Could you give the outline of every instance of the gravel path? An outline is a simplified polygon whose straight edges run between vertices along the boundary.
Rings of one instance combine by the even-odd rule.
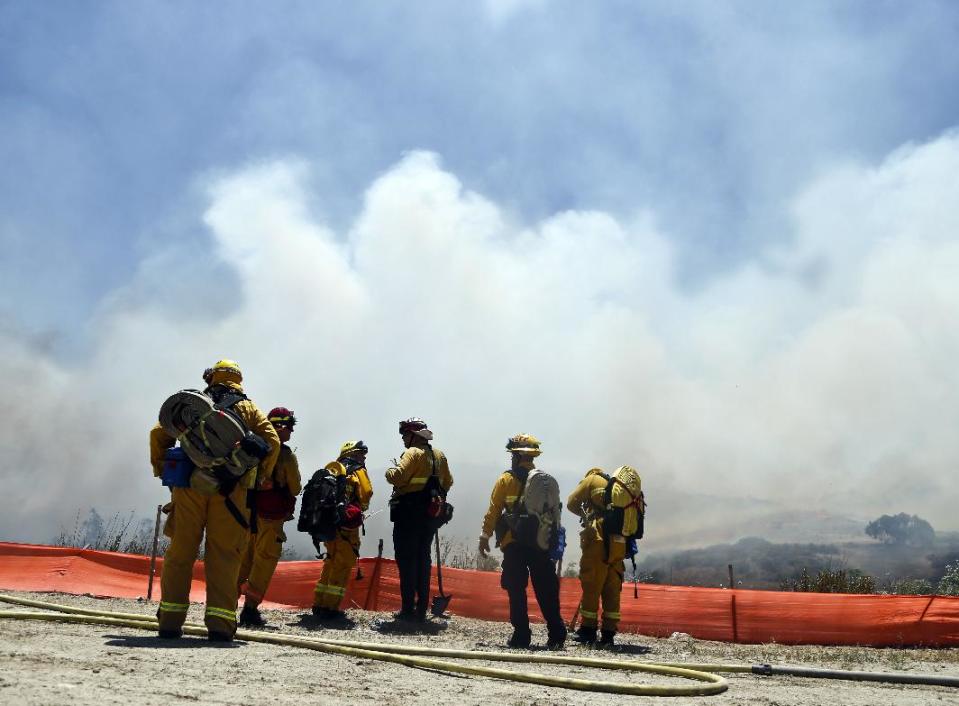
[[[152,633],[131,629],[29,621],[0,620],[0,703],[87,706],[190,703],[262,706],[274,704],[376,704],[380,706],[427,704],[525,705],[530,704],[613,704],[628,700],[651,702],[651,697],[624,697],[556,689],[478,677],[445,674],[369,660],[248,642],[224,646],[189,636],[178,641],[159,641]],[[895,671],[959,675],[959,649],[917,650],[732,644],[694,640],[680,635],[669,640],[622,634],[615,652],[619,658],[659,662],[765,663],[873,671]],[[730,690],[719,696],[669,699],[668,703],[753,704],[776,705],[959,704],[959,690],[779,677],[729,675]],[[393,629],[386,614],[351,610],[352,626],[333,629],[319,625],[303,612],[263,611],[268,620],[280,632],[374,642],[401,642],[462,649],[501,650],[511,631],[508,625],[463,618],[432,620],[424,634]],[[121,612],[151,613],[155,608],[141,601],[63,595],[19,593],[40,600]],[[497,664],[512,669],[616,681],[628,679],[624,674],[562,666]],[[202,606],[193,605],[188,619],[202,622]],[[568,645],[566,654],[588,655],[590,649]],[[545,642],[544,626],[534,626],[534,641]],[[643,676],[645,683],[677,683],[673,680]]]

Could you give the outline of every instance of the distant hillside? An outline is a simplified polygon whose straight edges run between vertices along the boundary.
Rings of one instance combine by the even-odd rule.
[[[651,528],[647,548],[651,550],[667,548],[692,548],[716,543],[733,542],[744,537],[761,537],[771,542],[790,543],[840,543],[864,540],[866,520],[841,516],[825,512],[814,512],[791,510],[779,510],[772,512],[763,512],[740,520],[734,515],[702,525],[693,530],[681,529],[658,534]]]
[[[744,537],[761,537],[771,542],[790,543],[833,543],[863,540],[868,519],[813,511],[802,511],[769,501],[746,497],[728,497],[682,492],[670,489],[661,489],[649,500],[643,549],[647,551],[671,550],[702,547],[720,543],[732,543]]]
[[[702,548],[644,553],[638,567],[640,575],[653,582],[680,585],[705,586],[728,586],[728,565],[733,564],[737,586],[742,588],[779,589],[784,580],[797,578],[803,568],[813,575],[822,570],[858,570],[875,578],[879,589],[887,588],[904,579],[925,579],[935,583],[942,575],[945,565],[959,560],[959,540],[954,533],[947,533],[930,546],[922,548],[884,544],[872,540],[840,543],[774,543],[764,538],[748,537],[732,543],[717,544]]]

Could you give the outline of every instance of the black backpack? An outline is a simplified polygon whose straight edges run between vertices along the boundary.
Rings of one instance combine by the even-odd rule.
[[[628,535],[624,531],[626,508],[613,504],[613,493],[614,485],[619,481],[615,478],[604,473],[599,475],[607,481],[603,502],[602,519],[602,534],[605,555],[608,561],[610,550],[610,535],[622,535],[628,547],[630,543],[643,538],[644,532],[644,520],[646,503],[642,492],[629,504],[637,510],[637,523],[636,530]],[[631,557],[633,562],[635,568],[635,559]]]
[[[334,540],[343,518],[346,495],[346,476],[333,474],[330,470],[323,468],[316,471],[307,484],[304,491],[296,530],[310,534],[317,551],[322,553],[319,543]]]

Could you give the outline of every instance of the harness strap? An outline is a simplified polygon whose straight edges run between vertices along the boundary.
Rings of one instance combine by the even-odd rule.
[[[609,509],[612,503],[612,490],[615,480],[604,474],[600,475],[608,481],[604,493],[604,510]],[[610,556],[610,536],[605,525],[604,519],[602,532],[604,551],[604,561],[608,563]]]
[[[238,484],[239,478],[223,478],[227,473],[217,468],[213,468],[214,476],[219,480],[219,492],[224,498],[225,505],[227,509],[237,522],[246,530],[250,530],[250,523],[248,523],[233,501],[230,495]],[[251,522],[255,524],[255,513],[251,513]]]
[[[436,469],[435,453],[431,446],[428,446],[430,453],[430,461],[431,469],[430,478],[437,478],[436,484],[438,487],[438,491],[445,501],[446,494],[443,489],[441,482],[440,483]]]
[[[250,530],[250,525],[244,518],[242,514],[229,496],[224,494],[225,500],[225,505],[227,509],[237,522],[246,530]],[[255,515],[251,515],[251,519],[255,524]]]
[[[520,506],[525,507],[525,502],[522,502],[525,492],[525,488],[529,473],[529,469],[523,469],[526,473],[521,473],[515,472],[512,468],[507,470],[520,484],[520,488],[515,498],[509,513],[511,519],[506,522],[513,534],[513,540],[518,539],[515,530],[520,512]]]
[[[207,423],[206,419],[211,415],[219,411],[215,406],[214,409],[207,412],[202,415],[196,429],[206,449],[205,453],[209,451],[210,445],[205,428]],[[237,452],[242,448],[238,442],[228,457],[213,457],[213,466],[222,465],[232,461],[235,465],[240,466],[239,462],[236,457]],[[187,436],[191,429],[186,429],[176,438],[181,446],[192,446],[192,443]]]

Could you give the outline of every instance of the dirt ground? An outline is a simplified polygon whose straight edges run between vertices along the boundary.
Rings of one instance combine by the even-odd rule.
[[[625,701],[651,701],[656,697],[626,697],[558,689],[480,677],[453,675],[381,662],[251,642],[217,645],[195,637],[163,642],[152,633],[134,629],[33,621],[0,620],[0,704],[68,704],[75,706],[118,704],[213,704],[261,706],[276,704],[376,704],[380,706],[426,704],[526,705],[565,704],[597,706]],[[740,645],[694,640],[684,635],[661,640],[638,635],[619,635],[620,646],[608,652],[568,645],[565,654],[601,656],[656,662],[766,663],[867,671],[895,671],[959,676],[959,649],[927,650]],[[959,689],[728,674],[729,691],[717,696],[671,698],[669,704],[689,703],[786,705],[959,704]],[[351,610],[352,626],[323,627],[301,611],[263,611],[278,632],[373,642],[399,642],[460,649],[501,650],[511,631],[509,625],[462,618],[435,619],[419,634],[395,629],[386,614]],[[494,664],[512,669],[612,681],[641,680],[647,683],[685,683],[675,680],[564,666]],[[153,613],[153,607],[140,601],[61,595],[20,593],[36,599],[122,612]],[[202,605],[193,605],[188,620],[202,622]],[[545,642],[544,626],[534,626],[534,642]],[[26,610],[0,603],[0,609]]]

